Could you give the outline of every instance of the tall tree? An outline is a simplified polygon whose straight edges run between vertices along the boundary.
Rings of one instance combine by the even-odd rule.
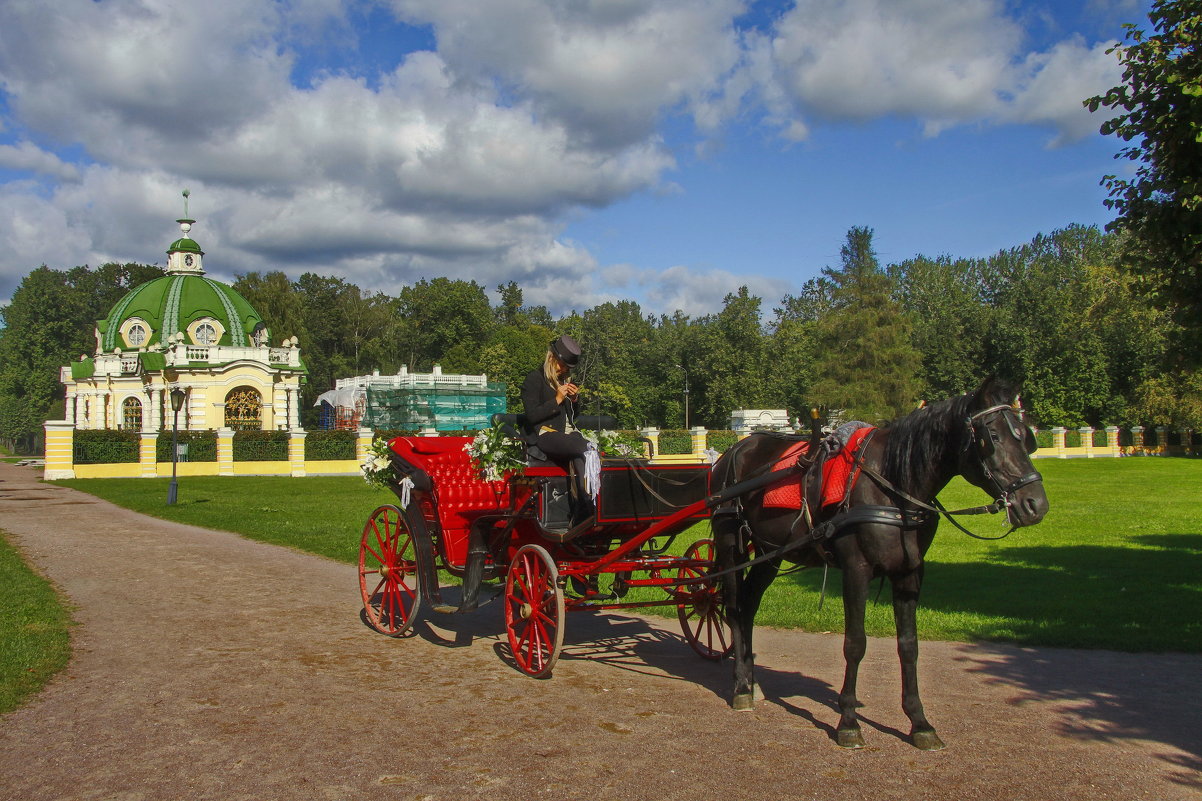
[[[1134,24],[1127,25],[1126,43],[1113,48],[1124,70],[1122,84],[1083,102],[1093,112],[1104,106],[1119,113],[1101,125],[1101,133],[1115,135],[1127,143],[1115,157],[1138,165],[1133,176],[1106,175],[1102,182],[1110,194],[1105,203],[1120,214],[1110,227],[1132,233],[1130,256],[1135,258],[1147,282],[1145,287],[1158,304],[1172,310],[1183,329],[1177,355],[1194,366],[1202,363],[1202,146],[1202,57],[1202,12],[1198,0],[1153,0],[1148,17],[1154,32],[1150,34]]]
[[[890,267],[889,273],[896,283],[896,296],[911,321],[913,328],[912,341],[922,357],[923,396],[929,399],[941,399],[973,389],[981,382],[986,353],[987,334],[990,328],[991,309],[983,303],[981,295],[981,261],[944,257],[934,259],[918,256]]]
[[[732,411],[742,408],[763,408],[769,397],[769,373],[766,358],[767,341],[763,327],[760,297],[751,295],[745,285],[725,296],[723,309],[717,314],[701,319],[695,362],[690,367],[690,388],[694,414],[693,425],[699,424],[711,428],[727,428]]]
[[[866,227],[852,227],[841,250],[841,265],[838,269],[824,268],[822,273],[832,284],[832,307],[818,322],[816,328],[817,350],[815,368],[816,382],[811,392],[816,402],[828,408],[844,410],[846,416],[873,422],[898,416],[913,409],[920,397],[921,356],[911,343],[911,326],[899,303],[893,298],[893,282],[879,264],[872,242],[873,230]]]

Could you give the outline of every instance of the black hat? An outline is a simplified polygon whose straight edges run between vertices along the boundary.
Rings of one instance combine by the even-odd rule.
[[[580,346],[572,336],[564,335],[551,342],[550,349],[554,355],[569,368],[575,367],[578,362],[582,352]]]

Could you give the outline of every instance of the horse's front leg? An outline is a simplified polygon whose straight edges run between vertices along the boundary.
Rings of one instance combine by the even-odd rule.
[[[744,610],[742,600],[745,594],[743,587],[745,582],[744,571],[738,570],[724,576],[721,580],[724,612],[731,631],[735,686],[732,698],[733,709],[741,711],[753,708],[754,702],[754,656],[751,650],[751,629],[754,617],[754,610],[750,615]],[[740,546],[742,519],[732,510],[720,510],[714,514],[711,522],[714,538],[719,572],[729,570],[742,561],[743,550]]]
[[[871,577],[871,569],[865,564],[859,563],[844,568],[843,585],[843,594],[845,625],[844,647],[845,669],[844,682],[839,697],[840,719],[836,734],[836,740],[839,746],[847,748],[861,748],[865,746],[857,714],[858,701],[856,693],[859,666],[866,652],[865,612],[868,587]]]
[[[938,750],[944,748],[944,744],[926,718],[919,691],[917,671],[918,645],[916,614],[923,572],[921,565],[918,569],[892,579],[893,603],[902,681],[902,707],[911,722],[911,741],[917,747],[924,750]]]

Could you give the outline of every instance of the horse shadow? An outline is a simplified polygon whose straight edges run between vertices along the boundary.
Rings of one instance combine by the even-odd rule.
[[[1011,702],[1054,701],[1062,714],[1057,727],[1062,736],[1114,743],[1135,740],[1156,742],[1174,749],[1158,755],[1170,768],[1169,779],[1192,789],[1202,789],[1202,699],[1197,688],[1202,669],[1202,603],[1196,585],[1161,580],[1161,576],[1202,575],[1202,533],[1171,533],[1130,537],[1137,548],[1119,549],[1082,545],[1063,547],[1025,546],[1005,549],[1003,565],[932,565],[924,591],[924,608],[976,612],[1005,618],[1005,637],[1016,645],[980,641],[963,659],[966,669],[1018,692]],[[1051,647],[1023,648],[1049,641],[1088,644],[1103,627],[1109,635],[1117,630],[1137,653]],[[1015,589],[1003,596],[953,591],[953,585],[973,580]],[[1024,587],[1046,587],[1049,574],[1056,580],[1056,595],[1022,591]],[[1164,621],[1175,621],[1176,641],[1164,642]],[[1070,616],[1059,611],[1069,603],[1078,608]],[[1079,614],[1081,604],[1090,604],[1087,616]],[[1170,651],[1175,644],[1194,653]]]

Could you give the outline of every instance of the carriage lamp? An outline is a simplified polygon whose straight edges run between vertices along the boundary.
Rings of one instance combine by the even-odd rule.
[[[172,462],[172,476],[168,492],[167,505],[176,505],[178,492],[177,472],[178,454],[178,415],[185,399],[185,391],[175,387],[170,393],[170,401],[173,412]]]

